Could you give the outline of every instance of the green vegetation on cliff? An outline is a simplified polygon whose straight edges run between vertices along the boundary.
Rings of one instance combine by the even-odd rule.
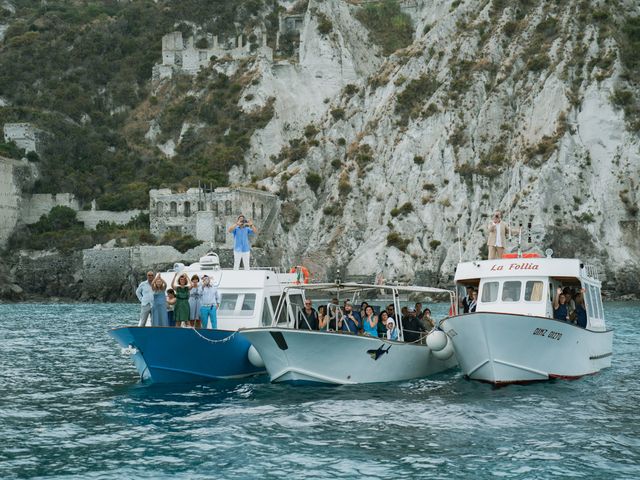
[[[385,55],[389,55],[401,48],[407,47],[413,40],[414,29],[409,15],[401,11],[399,3],[395,0],[385,0],[378,3],[367,3],[362,9],[357,12],[356,17],[370,32],[371,41],[379,45]]]
[[[202,76],[195,80],[179,78],[173,82],[175,91],[165,92],[166,112],[151,108],[157,100],[151,93],[152,66],[161,61],[161,40],[163,35],[177,29],[187,33],[191,29],[185,22],[197,22],[204,30],[222,36],[234,36],[242,32],[237,26],[248,28],[264,20],[256,14],[274,10],[272,3],[255,0],[202,2],[197,0],[165,1],[138,0],[134,2],[99,1],[63,1],[15,0],[16,13],[12,15],[0,8],[9,26],[0,48],[0,96],[11,104],[0,108],[0,126],[6,122],[31,122],[48,133],[41,164],[42,180],[35,186],[38,192],[73,192],[85,201],[96,197],[100,207],[120,210],[148,205],[147,189],[157,187],[187,187],[197,185],[196,179],[216,185],[225,185],[229,166],[241,162],[252,131],[269,116],[269,108],[248,116],[236,106],[243,86],[237,82],[243,74],[228,79],[214,78],[206,87],[208,91],[203,103],[185,95],[191,89],[200,89],[209,79]],[[183,120],[191,116],[206,124],[207,141],[190,133],[171,160],[147,141],[139,117],[149,120],[141,111],[158,113],[161,123],[171,123],[162,135],[176,139]],[[270,34],[274,31],[277,15],[266,15]]]

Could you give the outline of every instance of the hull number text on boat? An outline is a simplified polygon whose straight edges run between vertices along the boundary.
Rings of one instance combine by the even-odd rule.
[[[500,271],[505,270],[509,271],[520,270],[538,270],[540,265],[532,263],[521,262],[519,263],[512,263],[508,265],[499,265],[493,264],[490,270],[493,271]]]
[[[537,328],[533,331],[533,335],[538,336],[545,336],[552,339],[559,340],[561,339],[562,335],[562,333],[553,331],[549,331],[546,329],[541,328]]]

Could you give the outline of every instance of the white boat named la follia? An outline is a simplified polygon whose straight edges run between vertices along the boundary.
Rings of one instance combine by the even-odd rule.
[[[257,328],[241,328],[240,333],[253,345],[249,350],[249,360],[257,367],[265,366],[272,382],[348,384],[387,382],[419,378],[454,368],[457,364],[452,347],[440,349],[436,354],[426,344],[426,335],[419,335],[418,339],[411,342],[402,341],[410,334],[403,328],[402,321],[397,319],[398,339],[392,340],[374,335],[357,334],[339,331],[339,327],[323,331],[300,327],[304,298],[311,294],[317,297],[329,294],[337,299],[337,303],[327,305],[328,309],[338,320],[348,314],[341,309],[340,298],[347,296],[371,299],[377,294],[392,298],[396,313],[401,311],[400,294],[445,295],[453,306],[454,292],[435,288],[336,283],[300,285],[293,288],[284,288],[273,323]],[[300,289],[304,295],[299,294]]]
[[[443,331],[452,344],[463,373],[471,379],[497,384],[520,383],[558,378],[574,379],[597,372],[611,365],[613,331],[606,328],[601,293],[601,286],[596,269],[576,259],[551,258],[552,252],[548,250],[546,258],[525,254],[528,258],[519,257],[461,263],[456,267],[455,280],[458,287],[473,287],[477,292],[475,311],[453,315],[441,321],[439,327],[442,331],[434,331],[428,341],[442,341]],[[563,291],[570,297],[572,291],[576,298],[565,298]]]

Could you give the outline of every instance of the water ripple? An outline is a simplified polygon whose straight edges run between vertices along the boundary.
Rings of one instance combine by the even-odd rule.
[[[263,378],[202,385],[142,385],[128,358],[107,335],[108,328],[136,320],[136,305],[0,305],[0,439],[0,478],[233,478],[410,478],[640,478],[640,430],[637,413],[640,402],[638,336],[633,323],[640,310],[637,304],[608,304],[609,321],[616,330],[613,367],[601,374],[571,382],[560,381],[498,389],[465,380],[459,372],[395,384],[342,387],[296,387],[270,384]]]

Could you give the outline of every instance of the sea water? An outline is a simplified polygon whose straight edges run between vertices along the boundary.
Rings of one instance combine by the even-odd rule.
[[[106,333],[110,328],[135,322],[138,310],[136,305],[48,305],[38,304],[0,305],[0,478],[296,478],[365,478],[378,479],[413,478],[640,478],[640,366],[638,322],[640,304],[609,303],[605,306],[610,328],[615,329],[612,368],[576,381],[557,381],[499,388],[466,380],[458,371],[418,380],[378,385],[333,387],[269,384],[264,377],[199,385],[142,385],[129,358]],[[434,309],[443,315],[445,307]]]

